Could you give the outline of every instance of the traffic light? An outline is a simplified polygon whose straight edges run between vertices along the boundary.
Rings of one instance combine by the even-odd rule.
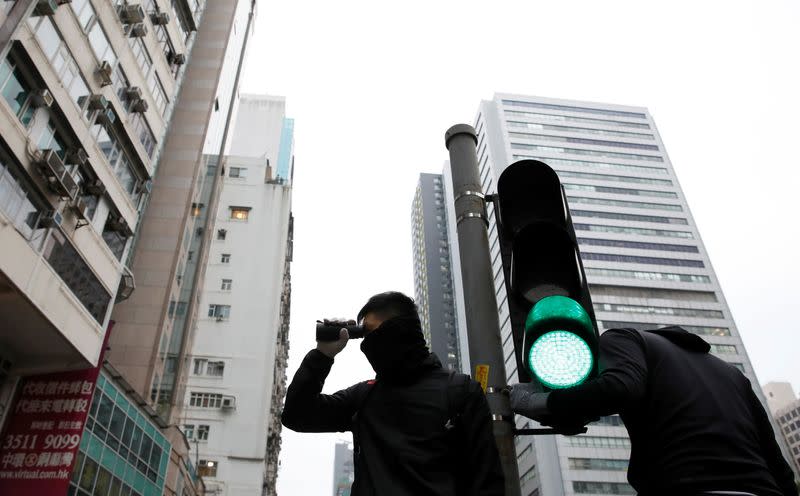
[[[498,181],[494,204],[519,377],[520,382],[537,381],[545,391],[572,387],[598,374],[598,335],[593,309],[568,206],[557,174],[542,161],[522,160],[512,164],[503,171]]]

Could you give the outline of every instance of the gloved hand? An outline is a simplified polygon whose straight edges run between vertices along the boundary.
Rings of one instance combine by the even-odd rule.
[[[550,393],[542,392],[538,385],[531,383],[523,383],[510,386],[510,405],[513,412],[535,420],[544,426],[552,427],[559,433],[565,435],[573,435],[585,432],[585,421],[577,418],[555,418],[547,407],[547,403]]]
[[[535,420],[543,424],[550,418],[550,413],[547,407],[547,400],[550,393],[543,393],[538,386],[532,383],[524,383],[511,386],[510,401],[510,405],[513,412]]]
[[[349,325],[353,325],[357,324],[354,320],[345,318],[334,318],[332,319],[324,319],[323,322],[326,325],[341,325],[342,327],[337,341],[317,341],[317,345],[316,349],[332,359],[345,348],[349,340],[349,335],[345,326]]]

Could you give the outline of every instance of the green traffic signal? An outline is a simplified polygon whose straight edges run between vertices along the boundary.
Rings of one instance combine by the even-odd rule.
[[[562,296],[554,295],[542,299],[534,305],[527,318],[525,326],[526,335],[534,340],[528,351],[526,359],[528,370],[544,385],[553,389],[569,388],[580,384],[588,378],[594,367],[594,353],[584,337],[595,335],[591,318],[582,306],[573,299]]]

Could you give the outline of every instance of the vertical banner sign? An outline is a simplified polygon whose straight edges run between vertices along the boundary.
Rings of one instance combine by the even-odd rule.
[[[62,496],[66,493],[91,402],[94,389],[103,361],[105,349],[113,322],[111,322],[106,332],[97,367],[83,370],[46,374],[26,377],[21,380],[17,396],[9,412],[5,430],[0,438],[0,494],[17,495]]]
[[[475,381],[479,382],[485,394],[488,385],[489,365],[485,365],[481,364],[476,366]]]

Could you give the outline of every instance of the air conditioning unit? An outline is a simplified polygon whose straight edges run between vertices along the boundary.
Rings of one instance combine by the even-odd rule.
[[[177,53],[173,55],[171,63],[178,65],[182,65],[186,63],[186,58],[185,54],[181,53]]]
[[[103,110],[107,108],[109,103],[105,96],[101,94],[92,94],[89,98],[88,108],[91,110]]]
[[[236,407],[236,398],[232,396],[225,396],[222,400],[222,404],[221,408],[224,409],[235,409]]]
[[[105,86],[110,85],[113,83],[112,77],[113,73],[113,68],[111,64],[107,61],[103,61],[98,67],[97,73],[98,73],[101,82],[101,86]]]
[[[95,180],[85,183],[84,187],[87,193],[96,196],[101,196],[105,193],[106,189],[105,185],[99,179],[95,179]]]
[[[71,209],[76,212],[77,215],[82,219],[86,221],[90,221],[87,216],[88,205],[84,202],[82,198],[78,197],[70,206]]]
[[[69,164],[80,165],[84,165],[88,160],[88,156],[86,151],[82,148],[76,148],[68,151],[66,155],[65,162]]]
[[[143,99],[139,99],[131,103],[130,111],[137,113],[143,113],[147,111],[149,107],[149,105],[147,101]]]
[[[57,227],[61,226],[63,219],[62,215],[60,212],[53,210],[50,210],[43,212],[39,220],[39,227],[44,228],[48,228]]]
[[[35,91],[32,95],[32,100],[33,104],[37,107],[50,107],[53,103],[54,99],[51,93],[46,89],[42,89]]]
[[[140,38],[146,36],[148,32],[147,28],[144,23],[139,23],[131,26],[129,33],[129,36],[133,38]]]
[[[140,4],[127,4],[129,5],[124,5],[119,8],[119,17],[124,24],[132,24],[141,23],[145,18],[145,12],[143,8]]]
[[[63,162],[54,150],[44,150],[37,162],[37,166],[43,177],[47,180],[48,186],[52,191],[62,197],[66,197],[74,199],[78,191],[78,186],[74,179],[69,174]]]
[[[126,220],[120,217],[109,218],[106,227],[111,230],[115,231],[127,237],[132,235],[132,231],[129,226]]]
[[[151,22],[155,25],[165,25],[169,23],[170,19],[169,14],[164,12],[160,12],[156,13],[152,13],[150,16]]]
[[[56,0],[38,0],[35,9],[33,13],[37,16],[43,16],[45,15],[50,16],[54,15],[57,8],[59,4]]]
[[[98,117],[98,118],[108,125],[113,124],[116,120],[116,115],[112,109],[106,109],[103,113],[102,111]]]
[[[142,91],[140,87],[136,86],[129,86],[125,91],[126,98],[130,101],[141,100],[142,98]]]

